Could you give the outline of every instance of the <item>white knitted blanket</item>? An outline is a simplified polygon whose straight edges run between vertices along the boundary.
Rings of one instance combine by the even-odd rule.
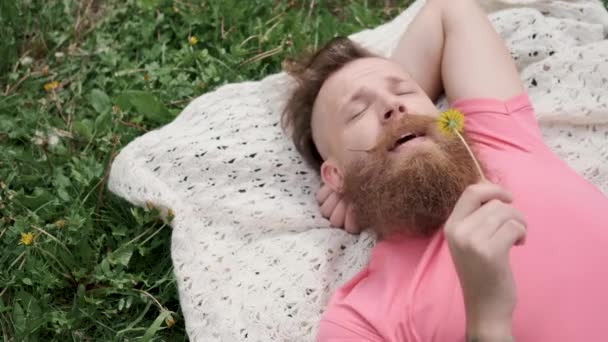
[[[280,128],[279,117],[292,81],[282,72],[259,81],[227,85],[193,100],[172,123],[141,136],[124,148],[114,161],[109,180],[110,190],[141,207],[148,201],[162,208],[170,208],[175,212],[171,252],[188,334],[192,341],[312,341],[316,332],[316,325],[331,294],[365,264],[376,237],[366,232],[356,237],[337,229],[330,229],[327,221],[321,218],[313,195],[321,183],[315,173],[306,167]],[[483,2],[489,11],[498,10],[489,16],[512,52],[535,107],[545,141],[550,148],[580,174],[608,195],[608,39],[608,14],[598,0],[565,1],[496,0]],[[391,22],[374,29],[360,32],[350,37],[376,52],[388,56],[402,32],[424,3],[420,0]]]

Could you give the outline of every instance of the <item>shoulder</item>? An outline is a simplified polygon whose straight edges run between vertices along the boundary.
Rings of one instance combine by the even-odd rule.
[[[383,336],[392,336],[394,328],[400,325],[403,316],[400,308],[406,305],[407,293],[412,281],[418,262],[428,243],[428,240],[415,240],[399,238],[380,242],[374,247],[368,264],[351,279],[335,291],[319,324],[318,341],[384,341]]]
[[[480,112],[507,114],[511,114],[524,111],[533,112],[533,106],[527,92],[523,91],[514,96],[503,99],[494,97],[477,97],[461,98],[451,102],[450,107],[458,109],[465,114],[470,114]]]

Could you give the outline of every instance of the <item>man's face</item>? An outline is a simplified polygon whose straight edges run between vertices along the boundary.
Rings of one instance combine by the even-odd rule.
[[[316,100],[312,123],[313,135],[316,145],[324,159],[333,158],[341,167],[360,156],[360,152],[352,151],[369,149],[381,138],[385,129],[409,114],[436,116],[438,112],[432,101],[411,77],[397,64],[384,58],[362,58],[348,64],[329,78],[322,87]]]
[[[323,86],[317,98],[312,123],[314,140],[325,161],[320,170],[324,181],[353,205],[357,221],[361,226],[374,228],[383,237],[403,230],[416,235],[427,235],[435,231],[446,219],[464,188],[478,179],[473,164],[466,150],[457,137],[445,137],[438,132],[435,122],[438,111],[425,93],[397,64],[380,58],[367,58],[352,62],[328,79]]]

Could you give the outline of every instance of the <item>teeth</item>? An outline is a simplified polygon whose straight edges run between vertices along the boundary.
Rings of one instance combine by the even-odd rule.
[[[409,141],[418,137],[418,134],[410,132],[409,132],[400,136],[395,142],[393,146],[390,150],[393,150],[402,144],[403,144]]]
[[[398,143],[404,139],[408,139],[408,140],[412,138],[413,138],[417,137],[415,135],[411,133],[406,133],[408,134],[405,134],[399,137],[399,139],[397,141]]]

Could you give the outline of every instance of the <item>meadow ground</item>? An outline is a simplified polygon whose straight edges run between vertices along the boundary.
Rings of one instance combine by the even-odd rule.
[[[281,70],[281,61],[308,47],[315,48],[337,34],[344,35],[382,23],[396,15],[411,2],[406,0],[349,1],[345,0],[124,0],[20,0],[0,2],[0,249],[0,341],[66,341],[187,340],[169,253],[171,229],[155,212],[133,207],[107,191],[106,182],[111,161],[118,151],[137,136],[171,121],[191,99],[226,83],[258,79]]]

